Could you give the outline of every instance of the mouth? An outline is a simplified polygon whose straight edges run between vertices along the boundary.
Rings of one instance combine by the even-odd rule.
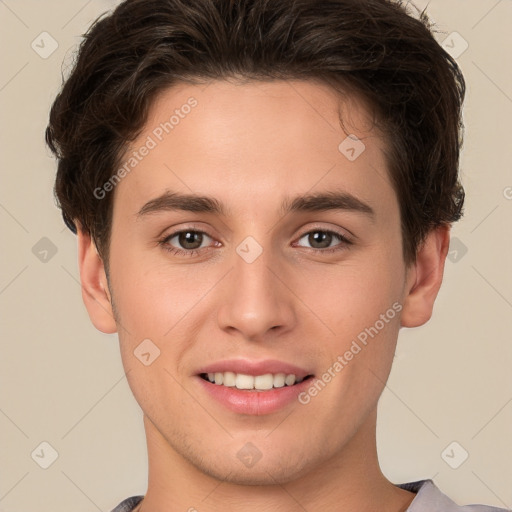
[[[286,408],[293,407],[299,404],[297,396],[311,385],[310,381],[315,378],[311,368],[301,367],[283,360],[271,359],[258,360],[243,358],[235,358],[218,361],[197,369],[193,374],[201,391],[222,407],[238,414],[260,416],[276,413]]]
[[[251,375],[227,371],[225,372],[211,372],[198,374],[202,379],[215,385],[230,388],[235,388],[240,390],[260,392],[275,389],[293,387],[314,377],[310,374],[303,376],[299,376],[292,373],[267,373],[259,375]]]

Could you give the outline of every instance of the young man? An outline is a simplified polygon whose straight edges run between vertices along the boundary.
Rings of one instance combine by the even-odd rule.
[[[77,234],[83,298],[93,324],[104,333],[118,332],[123,363],[132,390],[143,411],[149,458],[149,481],[146,495],[128,498],[114,512],[227,511],[418,511],[499,510],[487,506],[458,507],[428,480],[394,486],[379,470],[375,438],[377,403],[389,374],[400,326],[416,327],[428,322],[442,279],[451,223],[460,218],[464,195],[458,176],[464,80],[457,65],[434,40],[425,17],[413,19],[399,3],[386,0],[272,0],[128,0],[93,25],[83,43],[73,70],[53,106],[46,140],[59,159],[56,192],[66,224]]]

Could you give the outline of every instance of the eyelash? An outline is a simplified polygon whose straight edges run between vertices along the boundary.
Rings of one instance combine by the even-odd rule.
[[[187,250],[174,247],[169,245],[168,241],[182,233],[197,233],[205,235],[212,239],[214,238],[206,232],[195,229],[183,229],[165,236],[159,243],[165,251],[177,256],[183,256],[192,257],[198,254],[203,249],[211,249],[211,247]],[[333,235],[339,239],[341,243],[334,247],[321,249],[309,248],[308,249],[316,253],[333,253],[344,249],[354,243],[342,234],[333,230],[321,229],[314,229],[302,234],[299,238],[300,241],[303,237],[312,233],[325,233]]]

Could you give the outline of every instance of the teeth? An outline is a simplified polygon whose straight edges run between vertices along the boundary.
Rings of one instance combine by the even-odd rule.
[[[217,372],[213,373],[208,373],[207,377],[210,382],[219,385],[223,385],[229,387],[235,387],[241,390],[269,390],[273,388],[281,388],[285,386],[291,386],[304,380],[303,378],[298,378],[293,374],[286,374],[282,373],[272,374],[271,373],[255,376],[243,374],[238,374],[231,372]]]
[[[246,390],[254,389],[254,384],[255,378],[252,376],[241,374],[237,374],[236,377],[235,385],[237,389],[248,389]]]
[[[271,374],[267,374],[263,375],[257,376],[254,379],[254,387],[255,389],[264,390],[272,389],[273,385],[273,375]]]
[[[296,379],[295,375],[291,374],[290,374],[286,376],[285,380],[285,384],[288,386],[290,386],[294,384]]]
[[[273,376],[273,387],[280,388],[280,387],[284,387],[285,383],[286,376],[284,373],[280,373]]]
[[[230,387],[235,387],[236,381],[236,374],[232,372],[224,372],[223,375],[223,385]]]

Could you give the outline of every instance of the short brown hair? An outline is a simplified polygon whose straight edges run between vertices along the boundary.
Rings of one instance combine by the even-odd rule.
[[[462,214],[464,191],[458,179],[459,154],[462,141],[462,107],[466,84],[457,63],[435,40],[429,19],[424,12],[412,17],[400,1],[382,0],[180,0],[125,0],[109,15],[98,18],[85,35],[72,70],[52,106],[46,134],[46,142],[58,159],[55,194],[66,225],[76,234],[76,221],[92,236],[107,267],[113,203],[113,193],[99,200],[93,192],[112,177],[127,146],[143,129],[150,106],[158,93],[179,82],[197,83],[238,76],[248,80],[316,79],[334,87],[338,84],[359,94],[375,109],[379,123],[387,135],[389,172],[400,204],[404,259],[408,264],[415,260],[417,248],[431,228],[457,221]]]

